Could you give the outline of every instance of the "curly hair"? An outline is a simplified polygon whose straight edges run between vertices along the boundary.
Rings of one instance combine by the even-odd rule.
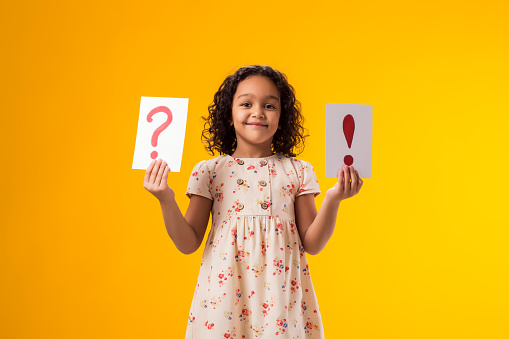
[[[225,79],[214,96],[213,102],[208,107],[209,117],[202,117],[205,122],[202,134],[202,141],[207,144],[206,148],[211,155],[215,153],[232,155],[237,145],[235,130],[231,124],[233,99],[239,83],[250,76],[256,75],[265,76],[275,83],[280,93],[281,101],[281,112],[278,129],[275,134],[272,141],[272,151],[288,157],[293,157],[301,153],[304,149],[305,128],[303,126],[304,118],[301,113],[301,103],[295,98],[294,88],[288,83],[286,75],[268,66],[250,65],[239,69]]]

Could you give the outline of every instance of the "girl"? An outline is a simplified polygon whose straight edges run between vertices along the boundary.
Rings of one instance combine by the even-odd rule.
[[[303,147],[303,131],[300,105],[285,75],[269,67],[256,65],[241,68],[223,82],[209,107],[209,116],[202,136],[208,144],[207,148],[213,155],[216,150],[221,156],[211,160],[199,162],[192,172],[186,194],[191,200],[184,218],[174,200],[174,192],[167,184],[169,168],[163,160],[152,161],[145,174],[144,187],[159,199],[168,234],[181,252],[189,254],[197,250],[202,242],[210,216],[213,220],[204,251],[187,327],[186,338],[255,338],[263,334],[267,338],[323,338],[322,322],[305,255],[319,253],[332,235],[340,202],[358,193],[363,183],[354,167],[345,166],[338,171],[338,182],[329,189],[318,214],[313,200],[320,192],[315,174],[311,165],[304,161],[295,159],[294,149]]]

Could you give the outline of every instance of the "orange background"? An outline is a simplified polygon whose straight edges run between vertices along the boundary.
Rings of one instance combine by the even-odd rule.
[[[320,255],[308,257],[327,338],[509,338],[509,274],[507,196],[508,54],[508,1],[335,1],[310,3],[287,1],[230,2],[116,1],[35,1],[3,3],[0,11],[2,119],[0,137],[2,147],[0,241],[1,268],[0,291],[0,338],[183,338],[203,247],[189,257],[178,252],[166,233],[157,200],[142,188],[144,171],[131,169],[141,95],[190,98],[182,170],[168,178],[183,211],[189,202],[184,194],[190,172],[197,161],[209,158],[200,140],[206,108],[223,79],[241,65],[268,64],[286,73],[296,89],[311,137],[301,158],[313,164],[324,193],[335,181],[325,178],[325,103],[373,104],[373,173],[359,195],[342,203],[334,236]],[[325,194],[316,198],[318,207]]]

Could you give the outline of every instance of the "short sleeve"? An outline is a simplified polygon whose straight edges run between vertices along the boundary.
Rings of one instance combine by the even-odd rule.
[[[207,161],[200,161],[194,168],[191,175],[189,180],[187,189],[186,194],[190,199],[192,195],[197,195],[205,197],[211,200],[213,200],[210,189],[210,172],[207,165]]]
[[[297,197],[304,194],[308,194],[313,193],[315,197],[321,193],[316,175],[313,168],[310,164],[305,161],[300,160],[296,163],[301,166],[297,166],[297,171],[299,179],[300,186],[296,196]]]

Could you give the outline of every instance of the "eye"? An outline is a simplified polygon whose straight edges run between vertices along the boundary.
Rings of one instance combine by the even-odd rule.
[[[270,109],[275,109],[277,108],[273,105],[271,104],[267,104],[266,103],[265,108]]]
[[[240,106],[246,107],[250,107],[252,105],[250,103],[246,102],[243,103],[242,102]]]

